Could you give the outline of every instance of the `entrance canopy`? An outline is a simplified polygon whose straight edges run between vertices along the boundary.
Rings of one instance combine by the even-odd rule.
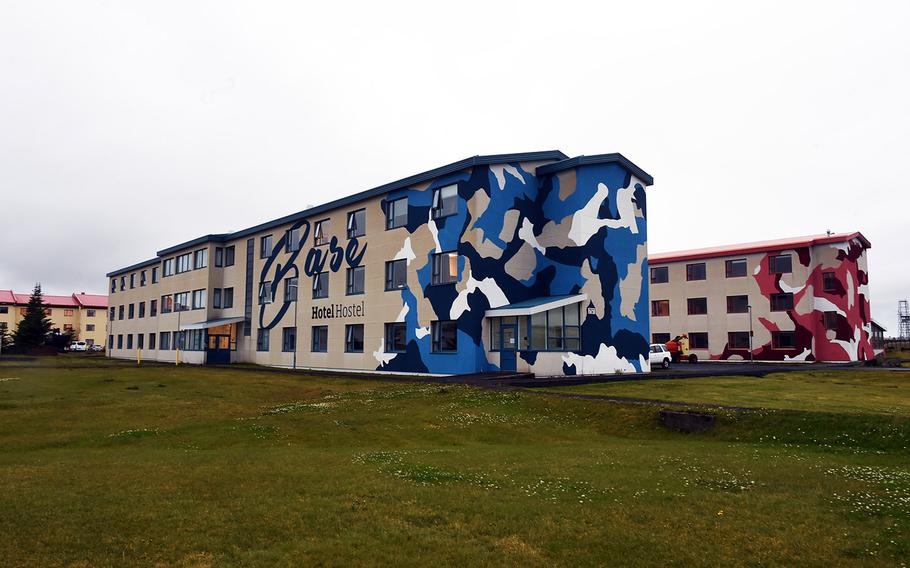
[[[180,331],[188,330],[203,329],[241,322],[246,318],[242,317],[233,317],[231,318],[223,318],[188,324],[184,324],[180,326]]]
[[[578,303],[588,299],[587,294],[570,295],[550,296],[536,298],[503,306],[485,311],[485,317],[529,316],[538,313],[568,305]]]

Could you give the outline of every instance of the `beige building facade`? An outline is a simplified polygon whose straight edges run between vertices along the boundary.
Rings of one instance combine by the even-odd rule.
[[[644,192],[652,178],[619,154],[569,158],[557,150],[470,158],[235,233],[207,235],[160,251],[152,259],[110,272],[109,354],[114,357],[202,363],[248,362],[271,366],[397,373],[452,374],[507,370],[549,374],[647,371],[647,260]],[[620,268],[606,277],[591,267],[613,263]]]
[[[83,341],[90,345],[105,345],[106,336],[107,296],[82,292],[69,295],[43,295],[46,306],[46,313],[51,320],[53,329],[63,332],[72,331],[75,339]],[[6,328],[10,334],[14,333],[23,316],[30,297],[30,293],[18,293],[11,290],[0,290],[0,328]]]
[[[821,235],[652,255],[649,259],[651,306],[651,331],[653,343],[664,343],[684,334],[688,336],[690,349],[701,360],[854,361],[874,357],[868,286],[869,282],[866,251],[872,246],[859,232]]]

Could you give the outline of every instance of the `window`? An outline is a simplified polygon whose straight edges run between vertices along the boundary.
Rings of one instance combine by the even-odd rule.
[[[433,321],[431,325],[431,333],[432,337],[431,346],[432,352],[438,353],[457,352],[457,325],[455,321]]]
[[[120,279],[120,291],[124,291],[126,288],[125,280],[125,276],[121,276]]]
[[[158,301],[156,300],[150,300],[149,305],[149,316],[152,317],[156,317],[157,315]]]
[[[284,298],[285,302],[289,302],[297,300],[298,296],[298,278],[294,277],[295,278],[289,278],[284,281]]]
[[[173,276],[175,272],[175,262],[173,258],[164,260],[163,265],[163,276],[166,277]]]
[[[748,331],[728,332],[728,347],[731,349],[744,349],[748,350],[750,347],[750,337]]]
[[[432,216],[434,219],[456,214],[458,211],[458,194],[456,185],[452,185],[434,190],[432,208]]]
[[[772,348],[777,349],[791,349],[795,348],[795,332],[791,331],[771,331],[772,339]]]
[[[824,326],[826,330],[837,330],[838,326],[838,316],[837,312],[831,311],[826,311],[823,315]]]
[[[260,258],[263,259],[269,258],[271,254],[273,246],[273,235],[267,235],[260,238]]]
[[[458,270],[458,255],[454,252],[432,254],[432,284],[448,284],[456,282]]]
[[[128,307],[128,314],[127,318],[132,320],[135,316],[135,304],[129,304]]]
[[[347,220],[347,235],[348,239],[364,236],[365,232],[366,210],[364,209],[360,209],[348,213]]]
[[[670,333],[652,333],[652,343],[657,344],[667,344],[670,340]]]
[[[141,333],[136,335],[137,344],[137,348],[139,349],[143,349],[144,347],[144,334],[141,334]]]
[[[64,309],[64,316],[73,316],[74,314],[74,310],[72,309]]]
[[[708,349],[708,334],[705,332],[691,332],[688,334],[689,338],[689,345],[691,349]]]
[[[687,281],[706,280],[706,267],[705,263],[694,263],[692,264],[687,264],[686,268],[687,270]]]
[[[561,309],[547,310],[547,348],[550,350],[555,350],[559,351],[564,350],[564,340],[563,333],[564,329],[563,312]]]
[[[300,232],[299,228],[294,228],[296,229],[291,229],[286,232],[285,247],[285,252],[292,252],[300,250]]]
[[[406,338],[406,324],[403,322],[385,323],[385,343],[384,348],[386,352],[405,352],[407,343]]]
[[[108,343],[107,348],[109,349],[113,349],[114,345],[114,337],[111,333],[108,338]]]
[[[669,300],[653,300],[651,303],[651,315],[655,317],[669,316]]]
[[[220,309],[222,300],[222,290],[219,288],[213,288],[213,302],[212,307],[215,309]]]
[[[668,271],[668,267],[664,266],[662,267],[652,267],[650,270],[650,284],[667,283],[669,280]]]
[[[9,310],[8,306],[0,306],[0,314],[8,314]]]
[[[144,318],[145,316],[145,302],[139,302],[138,307],[138,318]]]
[[[148,334],[148,346],[149,350],[155,350],[156,348],[156,341],[157,335],[153,332]]]
[[[158,272],[158,268],[157,266],[150,269],[152,270],[151,275],[151,283],[154,284],[158,282],[159,281]],[[152,343],[151,341],[150,344]]]
[[[259,291],[259,305],[271,304],[274,300],[274,294],[271,287],[271,281],[265,281],[260,284]]]
[[[399,259],[386,262],[385,286],[385,290],[393,290],[402,289],[407,286],[406,259]]]
[[[386,230],[407,226],[408,221],[408,201],[406,197],[386,202],[385,211],[386,209]]]
[[[734,259],[732,260],[727,260],[725,264],[725,273],[727,278],[744,277],[747,275],[747,264],[746,259]]]
[[[689,298],[687,301],[687,309],[688,315],[702,315],[707,314],[707,298]]]
[[[140,287],[142,287],[146,286],[147,280],[147,271],[143,269],[140,273]]]
[[[363,352],[364,337],[364,326],[361,324],[349,324],[345,326],[345,351],[349,353],[359,353]]]
[[[770,299],[771,311],[785,311],[793,309],[793,293],[775,293],[777,294],[772,294]]]
[[[257,332],[257,351],[263,352],[269,350],[269,329],[260,328]]]
[[[235,246],[232,245],[224,248],[224,266],[226,267],[233,266],[235,262]]]
[[[194,330],[182,331],[178,333],[178,339],[180,348],[189,351],[201,351],[205,350],[206,344],[206,331],[203,329],[196,329]]]
[[[203,289],[192,291],[192,309],[204,309],[206,306],[207,294],[207,290]]]
[[[233,307],[233,288],[223,288],[222,305],[222,309],[228,309]]]
[[[327,271],[318,273],[313,276],[312,291],[312,297],[315,299],[324,298],[328,297],[329,278],[329,274]]]
[[[112,277],[111,282],[111,293],[116,293],[117,289],[116,279]]]
[[[328,326],[312,326],[312,334],[311,351],[316,352],[327,352],[328,336]]]
[[[110,307],[109,310],[109,321],[114,321],[115,317],[115,307]]]
[[[173,307],[175,311],[184,311],[190,308],[190,292],[182,292],[174,294],[174,303]]]
[[[127,334],[126,337],[126,348],[128,349],[132,349],[133,347],[133,334]]]
[[[735,295],[733,296],[727,296],[727,313],[748,313],[749,301],[747,295]]]
[[[214,267],[223,267],[224,263],[224,249],[221,247],[216,247],[214,250]]]
[[[292,327],[286,327],[282,329],[282,352],[292,352],[296,350],[296,328]]]
[[[194,257],[193,268],[196,269],[207,268],[207,257],[208,249],[201,249],[194,252]]]
[[[792,264],[791,255],[787,254],[785,255],[777,255],[769,257],[769,269],[770,273],[792,273]]]
[[[173,297],[169,295],[161,297],[161,314],[170,313],[173,311]]]
[[[331,222],[328,218],[315,223],[314,230],[314,246],[319,246],[328,244],[330,239],[331,227]]]
[[[96,317],[96,310],[94,309],[87,309],[86,312],[86,317],[92,318]],[[0,313],[6,313],[1,311],[0,311]]]
[[[135,273],[133,273],[129,275],[129,288],[134,290],[135,286]]]
[[[123,334],[118,334],[117,337],[117,349],[123,349]]]
[[[829,272],[822,272],[823,282],[823,291],[829,293],[834,292],[838,292],[839,287],[837,278],[835,272]]]
[[[159,332],[159,350],[170,350],[170,332]]]
[[[73,325],[71,324],[64,324],[63,327],[63,331],[66,332],[72,332],[73,330]]]
[[[351,267],[347,269],[347,284],[346,282],[347,295],[355,295],[364,293],[365,275],[365,270],[363,266],[359,266],[357,267]]]
[[[176,257],[176,271],[178,274],[187,272],[192,270],[192,253],[185,253],[187,254],[180,255]]]

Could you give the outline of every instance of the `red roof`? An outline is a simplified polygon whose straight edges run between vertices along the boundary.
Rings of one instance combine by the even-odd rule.
[[[106,308],[108,304],[106,295],[89,294],[81,293],[65,296],[44,294],[43,299],[45,304],[51,307],[71,307],[76,308],[80,307],[93,308]],[[0,290],[0,303],[24,305],[28,303],[31,293],[16,293],[10,290]]]
[[[778,251],[810,246],[846,242],[856,239],[860,241],[864,248],[871,248],[870,242],[859,232],[846,233],[815,235],[721,246],[662,253],[650,254],[648,259],[650,264],[738,255],[743,254]]]

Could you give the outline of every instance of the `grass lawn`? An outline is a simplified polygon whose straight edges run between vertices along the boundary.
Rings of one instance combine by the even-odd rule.
[[[910,555],[910,421],[905,410],[892,416],[873,411],[720,413],[714,430],[691,436],[666,430],[657,421],[658,407],[556,397],[523,392],[193,367],[106,365],[53,369],[54,359],[26,367],[0,365],[0,558],[3,566],[142,566],[561,565],[901,565]],[[894,408],[907,409],[907,391],[893,388]],[[857,399],[877,390],[873,381],[853,387]]]
[[[541,389],[575,393],[735,406],[845,413],[894,414],[910,417],[910,373],[883,371],[838,371],[812,371],[770,374],[762,378],[737,376],[675,379],[660,379],[659,373],[655,373],[656,380],[624,381],[547,389]]]

